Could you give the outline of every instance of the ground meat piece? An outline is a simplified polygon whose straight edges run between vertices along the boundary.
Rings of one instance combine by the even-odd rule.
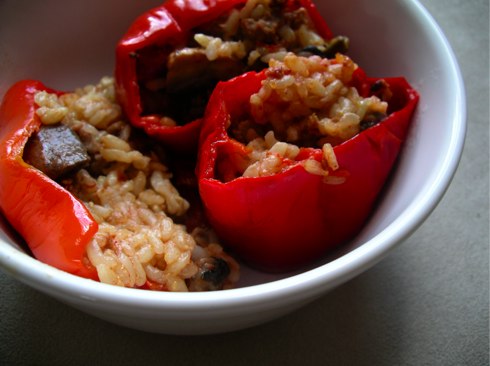
[[[61,124],[50,126],[42,126],[40,130],[30,138],[25,148],[23,157],[25,161],[40,170],[52,179],[56,179],[64,175],[73,170],[78,169],[88,164],[90,159],[86,149],[78,137],[70,128]]]
[[[284,13],[285,22],[293,29],[297,29],[302,25],[310,23],[309,16],[305,8],[301,7],[301,8],[295,10],[295,11]]]
[[[241,23],[242,31],[247,39],[252,39],[255,41],[260,43],[273,44],[278,43],[279,39],[278,33],[278,29],[279,25],[277,21],[260,19],[257,20],[250,18],[246,19],[243,19]]]

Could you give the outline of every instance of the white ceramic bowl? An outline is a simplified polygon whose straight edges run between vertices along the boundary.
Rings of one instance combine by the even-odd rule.
[[[153,332],[179,334],[204,334],[236,330],[268,321],[300,307],[373,266],[405,239],[426,219],[442,197],[452,178],[461,155],[465,132],[465,99],[463,83],[455,57],[446,39],[433,19],[416,0],[330,0],[316,2],[335,34],[346,34],[351,40],[351,55],[371,76],[404,76],[420,93],[421,97],[412,127],[394,174],[375,213],[359,236],[347,246],[299,273],[283,275],[269,275],[244,268],[240,288],[212,293],[161,293],[115,287],[72,276],[37,261],[23,252],[17,244],[18,239],[0,216],[0,265],[2,270],[26,284],[90,314],[124,326]],[[160,1],[96,0],[77,2],[4,0],[0,4],[0,98],[9,86],[19,79],[35,78],[56,89],[67,90],[98,81],[100,77],[112,73],[114,46],[134,17],[148,8],[158,5]]]

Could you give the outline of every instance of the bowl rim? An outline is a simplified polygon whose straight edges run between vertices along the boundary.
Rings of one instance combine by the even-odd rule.
[[[463,150],[466,131],[466,110],[465,89],[460,69],[454,53],[448,41],[436,21],[418,0],[403,0],[412,3],[414,7],[407,7],[413,16],[424,22],[434,31],[433,35],[441,45],[441,50],[446,54],[451,75],[455,88],[453,105],[454,111],[449,133],[450,139],[444,159],[431,183],[422,190],[403,212],[380,233],[353,250],[332,261],[301,273],[267,283],[221,291],[201,293],[180,293],[158,292],[112,286],[72,275],[40,262],[0,239],[0,266],[5,273],[41,291],[55,295],[64,294],[89,301],[111,303],[124,303],[128,306],[152,309],[170,308],[184,310],[205,309],[212,305],[215,311],[226,307],[289,298],[291,302],[295,299],[312,297],[349,280],[378,262],[419,227],[435,208],[444,195],[457,169]]]

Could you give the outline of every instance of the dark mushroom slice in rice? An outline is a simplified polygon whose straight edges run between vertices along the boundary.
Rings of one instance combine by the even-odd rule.
[[[172,53],[169,57],[167,64],[167,76],[163,88],[162,101],[153,104],[153,106],[148,106],[149,112],[156,111],[160,108],[162,102],[166,104],[166,109],[170,117],[181,122],[189,122],[197,118],[201,117],[209,95],[214,86],[220,81],[226,80],[238,74],[243,71],[243,66],[240,61],[229,57],[221,57],[211,61],[206,57],[204,50],[196,48],[186,48]]]
[[[310,56],[315,55],[325,58],[334,58],[337,53],[345,54],[349,47],[349,39],[344,36],[336,36],[329,41],[322,45],[315,46],[311,45],[304,48],[298,55],[306,57]]]
[[[56,179],[85,166],[89,164],[90,158],[85,147],[76,134],[67,126],[60,124],[49,126],[42,126],[38,132],[31,136],[24,151],[24,160],[31,165],[35,167],[52,179]]]
[[[222,289],[231,271],[230,267],[227,261],[222,258],[216,257],[208,257],[198,260],[199,272],[192,278],[190,288],[202,291],[218,290]]]

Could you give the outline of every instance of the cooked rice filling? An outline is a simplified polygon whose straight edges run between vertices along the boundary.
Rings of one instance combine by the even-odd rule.
[[[233,121],[229,129],[231,136],[237,140],[247,145],[249,150],[248,161],[243,168],[243,176],[252,177],[272,175],[287,169],[299,154],[301,147],[322,148],[322,161],[313,160],[304,162],[305,169],[312,174],[327,175],[329,170],[337,170],[338,166],[333,147],[357,135],[360,131],[381,121],[387,114],[388,103],[375,96],[361,97],[355,87],[351,86],[352,76],[358,66],[348,57],[339,53],[334,59],[327,59],[317,56],[303,57],[288,53],[283,60],[270,60],[265,79],[259,91],[250,97],[250,117],[244,120]]]
[[[91,159],[89,165],[60,178],[58,182],[71,192],[85,204],[99,225],[99,230],[86,248],[86,261],[97,269],[98,276],[101,282],[128,287],[146,287],[168,291],[199,291],[231,288],[238,279],[239,273],[238,264],[217,244],[214,235],[208,228],[199,227],[189,233],[184,225],[176,223],[188,212],[189,204],[179,193],[171,181],[172,175],[156,150],[136,148],[149,143],[145,140],[141,142],[134,138],[131,126],[122,119],[121,110],[115,99],[113,78],[103,78],[98,85],[85,87],[74,92],[59,96],[43,92],[36,94],[35,101],[39,107],[36,112],[44,124],[62,124],[74,131],[83,143]]]

